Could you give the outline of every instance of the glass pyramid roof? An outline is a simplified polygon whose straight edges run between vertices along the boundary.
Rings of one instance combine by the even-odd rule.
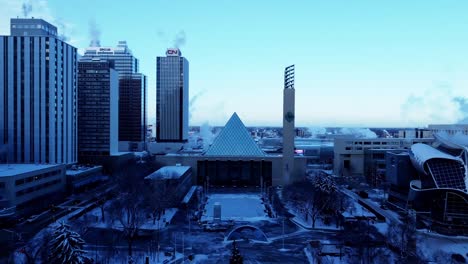
[[[205,155],[208,156],[266,156],[265,152],[261,149],[253,139],[248,131],[236,113],[234,113],[229,120],[225,126],[216,138],[210,148],[206,151]]]

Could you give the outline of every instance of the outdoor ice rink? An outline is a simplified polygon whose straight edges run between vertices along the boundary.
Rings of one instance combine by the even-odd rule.
[[[202,216],[202,221],[208,221],[213,220],[213,212],[214,204],[217,202],[221,204],[221,220],[253,221],[264,220],[268,218],[265,212],[265,208],[258,194],[212,194],[208,196],[208,202],[205,208],[207,212]]]

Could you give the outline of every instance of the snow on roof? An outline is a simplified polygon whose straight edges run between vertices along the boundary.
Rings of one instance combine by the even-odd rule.
[[[434,136],[440,143],[449,148],[456,149],[462,149],[468,147],[468,135],[465,135],[461,133],[457,133],[453,135],[449,135],[448,133],[444,132],[441,132],[434,134]]]
[[[145,179],[159,180],[166,179],[177,179],[184,175],[191,167],[189,166],[165,166],[145,177]]]
[[[67,176],[72,176],[77,175],[91,171],[97,171],[102,170],[102,166],[98,165],[94,166],[95,165],[90,166],[82,165],[75,165],[77,166],[73,166],[65,171]]]
[[[420,143],[418,143],[411,146],[411,155],[410,153],[411,160],[414,166],[421,171],[424,171],[424,163],[429,160],[437,158],[438,159],[446,159],[458,161],[462,163],[464,162],[459,158],[453,156],[443,152],[428,145]]]
[[[65,166],[61,164],[8,164],[10,165],[4,164],[0,164],[0,177],[4,177],[13,176],[26,173],[44,169],[47,169],[51,168]]]
[[[205,154],[207,156],[266,156],[265,152],[261,149],[253,139],[243,123],[240,119],[236,113],[234,113],[221,131]]]

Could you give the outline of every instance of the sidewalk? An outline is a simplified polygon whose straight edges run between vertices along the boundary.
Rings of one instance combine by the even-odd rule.
[[[338,232],[342,230],[343,229],[337,229],[323,228],[319,228],[315,227],[315,228],[307,226],[300,222],[295,219],[297,216],[293,218],[290,218],[290,220],[298,226],[306,230],[312,231],[316,231],[332,233]]]

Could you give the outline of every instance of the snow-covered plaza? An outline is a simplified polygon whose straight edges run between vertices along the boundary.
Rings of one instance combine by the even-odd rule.
[[[203,221],[209,221],[213,220],[214,208],[215,203],[219,203],[221,206],[221,220],[251,221],[265,220],[269,219],[265,211],[265,207],[259,194],[212,194],[208,195],[208,200],[205,207],[205,211],[201,219]]]

